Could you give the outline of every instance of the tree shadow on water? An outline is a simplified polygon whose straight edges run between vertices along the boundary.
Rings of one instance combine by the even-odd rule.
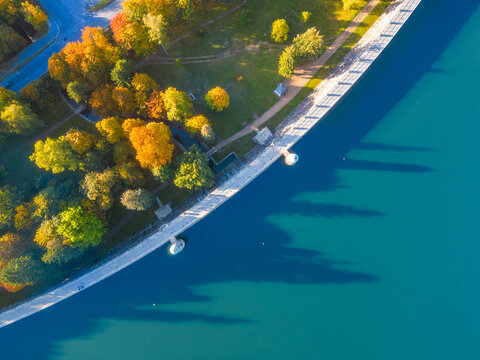
[[[295,148],[303,159],[292,169],[276,164],[237,196],[186,233],[191,238],[184,252],[176,257],[170,257],[161,249],[99,284],[36,315],[0,330],[0,344],[3,359],[48,359],[59,353],[59,345],[62,341],[89,336],[101,331],[105,324],[102,320],[115,319],[150,322],[203,322],[216,325],[255,323],[255,319],[246,319],[235,315],[235,308],[230,315],[214,315],[185,311],[169,311],[161,308],[163,304],[208,303],[212,300],[208,294],[198,292],[201,285],[235,282],[302,284],[330,284],[371,283],[380,280],[380,276],[365,273],[356,269],[356,265],[333,259],[316,250],[291,247],[291,239],[285,232],[264,220],[271,214],[292,212],[296,214],[328,217],[339,216],[382,216],[380,212],[337,204],[293,203],[289,201],[301,192],[334,191],[342,185],[336,171],[349,164],[354,168],[367,167],[371,170],[412,172],[417,176],[432,169],[419,165],[388,166],[373,162],[369,164],[342,160],[342,156],[352,149],[361,147],[363,137],[394,107],[429,68],[447,46],[478,5],[466,0],[452,6],[448,0],[431,1],[425,0],[405,28],[373,66],[374,71],[369,72],[315,130],[308,134]],[[400,148],[386,146],[376,146],[377,151],[405,151]],[[276,185],[264,186],[267,181]],[[411,151],[428,151],[422,148]]]

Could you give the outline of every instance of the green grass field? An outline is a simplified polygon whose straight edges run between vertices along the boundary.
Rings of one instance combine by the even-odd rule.
[[[338,65],[342,60],[375,22],[378,18],[385,10],[391,2],[391,0],[382,0],[349,37],[344,44],[315,75],[307,84],[297,96],[278,113],[268,121],[265,125],[272,129],[279,125],[330,73],[336,65]],[[225,147],[214,155],[215,160],[219,162],[232,152],[234,152],[240,157],[244,156],[248,151],[252,149],[255,145],[252,140],[253,135],[248,135]]]
[[[44,173],[44,170],[40,169],[27,158],[33,153],[34,140],[38,134],[43,132],[49,127],[61,121],[73,112],[63,101],[59,95],[51,106],[38,114],[45,124],[45,128],[40,129],[36,132],[28,136],[24,136],[14,135],[9,137],[3,149],[0,154],[0,164],[4,164],[8,177],[8,183],[19,185],[23,183],[30,183],[35,177]]]
[[[228,58],[219,61],[196,63],[188,63],[186,58],[178,64],[151,63],[141,69],[156,79],[162,88],[173,86],[185,91],[193,93],[197,98],[196,108],[198,112],[206,115],[211,121],[219,138],[225,138],[240,130],[258,117],[279,100],[272,92],[282,79],[277,72],[278,58],[284,47],[298,33],[304,32],[308,28],[314,26],[324,35],[325,44],[329,45],[353,19],[358,10],[343,11],[341,0],[268,0],[266,1],[249,1],[244,8],[188,37],[169,49],[169,55],[174,58],[196,57],[223,54],[229,54]],[[214,86],[224,87],[230,95],[230,107],[222,113],[214,113],[207,108],[204,101],[205,93]],[[289,40],[284,44],[273,44],[270,40],[270,25],[276,18],[285,18],[290,26]],[[310,11],[312,15],[308,23],[302,23],[301,18],[301,11]]]

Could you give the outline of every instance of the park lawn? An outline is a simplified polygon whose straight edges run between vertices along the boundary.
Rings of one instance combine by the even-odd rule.
[[[358,11],[358,9],[346,11],[342,9],[342,0],[265,0],[259,1],[249,0],[242,9],[206,27],[168,49],[170,57],[192,57],[206,55],[219,54],[228,50],[237,49],[261,42],[270,42],[271,23],[280,17],[287,20],[290,28],[289,37],[286,43],[291,43],[294,36],[305,31],[309,27],[315,26],[325,38],[326,43],[332,42],[337,35],[347,27]],[[312,14],[310,19],[306,24],[301,21],[301,11],[308,11]]]
[[[49,136],[55,138],[64,135],[69,130],[73,128],[75,129],[84,130],[91,133],[95,133],[96,130],[95,125],[81,117],[80,115],[76,115],[71,119],[63,125],[51,133]]]
[[[327,62],[306,85],[295,98],[290,101],[285,107],[264,124],[273,130],[276,127],[320,84],[343,59],[357,43],[361,38],[376,21],[393,0],[382,0],[372,11],[349,37],[341,48],[335,52],[331,58]],[[242,157],[257,145],[252,140],[254,134],[249,134],[226,146],[212,156],[218,162],[222,160],[232,152],[236,153],[238,157]]]
[[[282,79],[277,72],[278,58],[285,45],[273,44],[269,40],[271,23],[278,18],[286,18],[291,28],[288,43],[290,43],[295,34],[303,32],[311,26],[316,26],[324,36],[326,45],[330,44],[341,31],[351,22],[358,10],[343,11],[341,0],[266,0],[260,2],[251,0],[240,10],[200,30],[176,44],[168,50],[171,57],[181,59],[176,63],[166,63],[160,59],[156,59],[140,69],[150,75],[164,88],[173,86],[187,92],[191,92],[197,97],[196,112],[205,114],[211,121],[219,139],[225,138],[239,131],[260,116],[279,100],[272,92]],[[209,89],[215,86],[220,86],[226,89],[230,96],[230,107],[222,113],[211,112],[206,106],[204,98]],[[188,63],[192,61],[206,61],[202,59],[185,59],[189,57],[207,56],[218,54],[227,54],[228,58],[210,62]],[[302,10],[312,12],[311,18],[307,24],[303,23],[300,18]]]
[[[35,177],[46,172],[38,167],[28,159],[33,152],[34,144],[34,139],[47,128],[62,120],[72,113],[71,109],[63,101],[60,96],[56,96],[53,105],[39,113],[39,116],[47,126],[40,129],[34,133],[27,136],[13,135],[8,138],[0,154],[0,164],[4,164],[7,175],[5,179],[7,183],[11,184],[20,185],[24,183],[31,183]]]
[[[142,69],[158,81],[162,88],[173,86],[187,92],[192,92],[197,98],[195,105],[197,112],[205,114],[211,121],[218,136],[226,137],[242,129],[246,123],[250,123],[266,109],[274,104],[278,100],[273,93],[274,85],[282,79],[274,69],[280,52],[276,49],[267,52],[260,48],[244,54],[239,54],[224,60],[207,63],[201,63],[174,65],[150,65]],[[226,89],[230,96],[230,107],[221,113],[213,112],[207,108],[204,99],[206,92],[219,84]]]

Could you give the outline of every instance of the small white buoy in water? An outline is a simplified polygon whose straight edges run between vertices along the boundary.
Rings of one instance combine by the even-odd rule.
[[[346,157],[343,157],[342,160],[346,160]]]

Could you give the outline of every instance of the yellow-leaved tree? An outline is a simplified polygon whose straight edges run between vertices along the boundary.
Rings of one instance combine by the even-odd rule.
[[[217,87],[211,89],[207,94],[205,98],[206,101],[208,105],[212,110],[220,112],[229,107],[230,101],[229,103],[230,98],[226,90],[222,88],[217,86]]]
[[[146,125],[132,128],[129,135],[129,138],[136,152],[136,158],[142,167],[150,169],[167,165],[171,162],[174,146],[171,140],[171,133],[168,127],[162,123],[150,123]]]

